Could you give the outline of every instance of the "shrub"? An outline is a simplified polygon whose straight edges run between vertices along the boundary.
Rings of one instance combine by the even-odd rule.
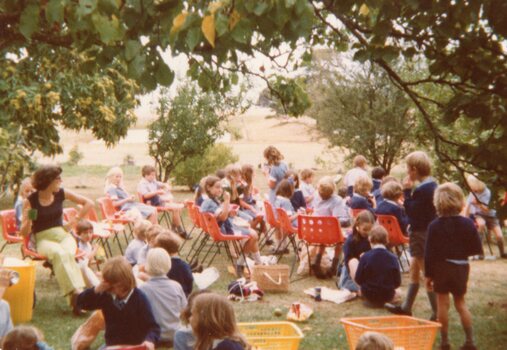
[[[69,157],[67,162],[69,165],[76,166],[84,157],[83,153],[79,151],[78,145],[74,145],[70,151],[69,152],[68,157]]]
[[[222,168],[231,163],[237,162],[239,158],[233,152],[231,147],[223,144],[215,144],[207,149],[205,152],[199,155],[189,158],[178,165],[173,171],[170,176],[175,178],[175,184],[188,186],[191,190],[199,181],[203,177],[210,174],[214,174],[217,170]]]

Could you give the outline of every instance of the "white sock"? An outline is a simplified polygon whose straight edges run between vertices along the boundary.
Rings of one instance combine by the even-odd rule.
[[[251,255],[257,265],[262,264],[262,262],[260,252],[254,252],[256,253],[252,253]]]
[[[237,259],[237,265],[244,266],[246,265],[245,259],[244,259],[243,255],[239,255],[241,256]]]

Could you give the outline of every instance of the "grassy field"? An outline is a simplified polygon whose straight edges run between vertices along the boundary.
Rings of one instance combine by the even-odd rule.
[[[236,313],[239,321],[249,322],[254,321],[275,321],[284,320],[284,316],[276,318],[273,314],[274,308],[281,308],[285,313],[292,302],[301,301],[313,307],[315,313],[309,321],[299,325],[305,336],[299,348],[305,350],[348,349],[344,331],[339,321],[341,317],[387,315],[384,310],[367,309],[359,299],[339,305],[328,302],[316,302],[304,294],[303,290],[310,287],[323,286],[334,288],[334,280],[321,281],[314,278],[306,278],[291,284],[289,293],[281,294],[267,294],[262,301],[250,303],[235,303]],[[473,261],[467,299],[473,315],[476,339],[479,349],[504,349],[507,342],[507,290],[506,286],[507,274],[507,260],[496,260],[492,261]],[[41,329],[45,334],[47,342],[57,349],[69,349],[71,335],[85,319],[73,317],[63,298],[59,296],[55,278],[50,276],[49,270],[37,263],[37,277],[36,282],[37,302],[31,323]],[[63,175],[65,187],[95,199],[103,194],[104,176],[108,167],[100,166],[87,166],[85,167],[65,167]],[[228,283],[233,280],[233,276],[227,273],[225,260],[220,258],[213,263],[221,272],[221,277],[210,289],[225,295]],[[450,320],[450,338],[454,348],[458,348],[463,342],[464,338],[456,312],[451,309]],[[425,293],[419,293],[414,310],[414,316],[427,319],[431,315]],[[139,168],[135,167],[124,168],[126,188],[133,193],[140,174]],[[10,246],[5,250],[6,255],[20,257],[19,246]],[[179,200],[191,198],[191,192],[175,191],[175,195]],[[2,208],[9,208],[12,204],[12,199],[4,198],[0,204]],[[404,292],[409,277],[404,273],[402,289]],[[93,348],[97,348],[103,339],[98,339]],[[257,181],[263,190],[262,180],[259,175]]]

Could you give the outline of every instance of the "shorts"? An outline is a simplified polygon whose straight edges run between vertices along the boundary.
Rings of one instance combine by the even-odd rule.
[[[424,258],[424,253],[426,242],[427,231],[411,231],[409,235],[409,245],[410,255],[417,258]]]
[[[434,290],[437,293],[445,294],[450,293],[456,296],[461,296],[465,294],[467,290],[467,285],[470,267],[469,264],[465,264],[461,265],[445,261],[437,263],[434,269],[436,272],[433,278]]]
[[[500,225],[499,222],[498,218],[495,216],[483,215],[479,214],[475,214],[475,216],[481,217],[485,222],[485,224],[488,230],[492,230],[496,227]]]

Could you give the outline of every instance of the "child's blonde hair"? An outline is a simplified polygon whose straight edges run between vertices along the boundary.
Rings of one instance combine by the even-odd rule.
[[[463,208],[465,203],[464,196],[462,189],[457,185],[453,183],[448,182],[441,185],[437,188],[434,194],[434,198],[433,202],[437,212],[438,216],[450,216],[459,215]]]
[[[165,231],[165,229],[160,225],[156,224],[152,224],[146,231],[146,241],[149,242],[150,242],[156,239],[156,237]]]
[[[277,148],[273,146],[268,146],[264,151],[263,155],[266,160],[267,160],[269,165],[278,165],[284,158],[280,151]]]
[[[356,167],[365,168],[367,164],[367,161],[365,157],[361,155],[358,155],[354,157],[353,162],[353,166]]]
[[[319,180],[318,185],[318,193],[322,200],[326,200],[330,198],[331,198],[335,191],[336,187],[335,182],[334,182],[332,177],[328,176],[324,176]]]
[[[146,241],[146,234],[148,230],[153,224],[148,220],[140,220],[138,221],[137,221],[134,227],[133,233],[136,238],[143,241]]]
[[[13,328],[3,339],[1,346],[2,349],[7,350],[33,350],[38,349],[36,343],[43,340],[41,332],[36,328],[32,326],[25,325],[21,325]]]
[[[118,284],[124,291],[129,291],[135,287],[136,283],[131,264],[122,256],[117,256],[107,260],[102,270],[102,277],[104,281],[110,284]]]
[[[355,350],[394,350],[394,344],[390,338],[383,334],[377,332],[373,332],[369,331],[364,333],[359,337]]]
[[[212,349],[213,341],[219,339],[230,339],[240,343],[246,349],[250,349],[246,340],[243,335],[239,332],[233,307],[230,301],[224,296],[213,293],[205,293],[197,296],[194,300],[191,312],[192,318],[196,317],[196,321],[191,323],[193,331],[196,337],[195,350],[207,350]]]
[[[242,175],[241,174],[241,167],[239,164],[235,163],[234,164],[230,164],[226,166],[225,171],[226,177],[230,179],[234,176]]]
[[[486,188],[486,187],[485,183],[481,181],[475,176],[471,174],[469,174],[466,178],[466,180],[472,191],[478,193],[482,193]]]
[[[388,237],[388,233],[386,229],[382,226],[377,224],[373,226],[373,227],[369,233],[368,237],[371,244],[380,244],[387,245],[389,241]]]
[[[367,176],[365,175],[360,175],[356,180],[353,187],[355,193],[367,197],[371,190],[373,186],[372,180]]]
[[[381,193],[383,198],[386,199],[390,200],[395,201],[400,198],[403,194],[403,189],[401,185],[398,181],[389,181],[381,186]]]
[[[300,172],[301,181],[302,180],[304,181],[310,178],[315,174],[313,170],[308,168],[304,169]]]
[[[122,175],[123,177],[123,172],[121,168],[119,167],[113,167],[107,172],[106,177],[104,191],[106,192],[106,194],[110,187],[115,186],[112,182],[112,177],[118,175]],[[123,187],[123,183],[121,183],[120,182],[119,187]]]
[[[151,276],[163,276],[167,275],[171,268],[171,259],[168,253],[162,248],[155,247],[149,250],[147,254],[145,270]]]
[[[421,151],[416,151],[409,154],[405,157],[405,161],[408,167],[414,168],[419,176],[424,177],[431,175],[431,163],[430,159],[426,153]]]
[[[19,194],[23,199],[24,197],[24,195],[23,194],[26,188],[31,187],[33,191],[32,178],[30,177],[26,177],[28,178],[23,179],[20,185],[19,190]]]

